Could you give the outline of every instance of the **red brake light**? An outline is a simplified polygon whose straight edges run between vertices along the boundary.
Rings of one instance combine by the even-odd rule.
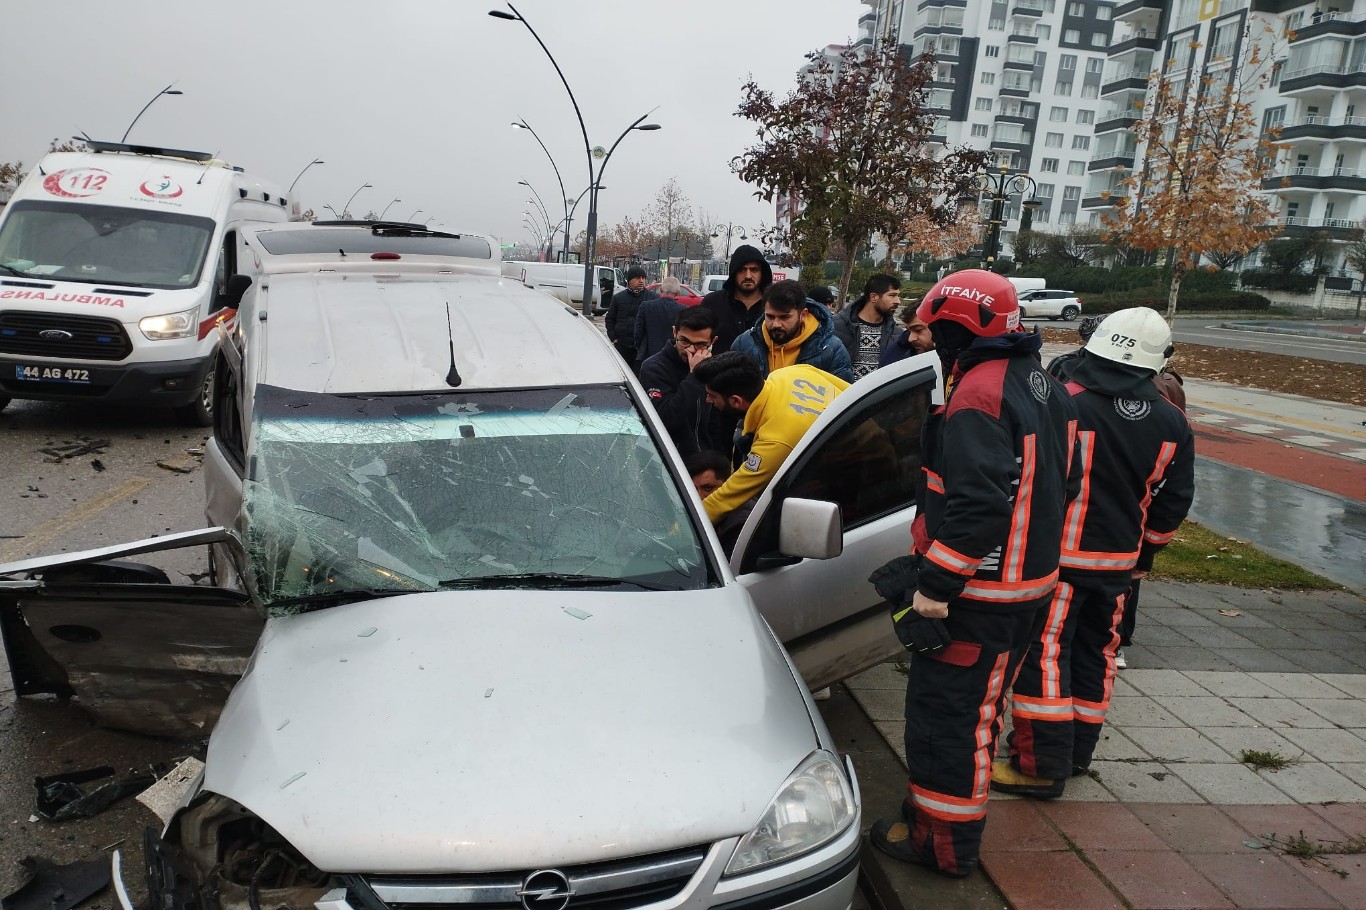
[[[392,252],[376,252],[371,254],[371,260],[397,260],[401,259],[400,254]]]

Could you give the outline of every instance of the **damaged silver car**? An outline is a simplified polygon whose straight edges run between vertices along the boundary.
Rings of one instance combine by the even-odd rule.
[[[877,372],[850,387],[818,420],[757,504],[728,563],[675,452],[642,390],[596,328],[559,304],[495,275],[411,273],[386,260],[383,273],[273,275],[259,283],[251,325],[219,373],[233,407],[220,412],[220,489],[242,498],[230,526],[0,567],[0,630],[19,694],[63,693],[110,725],[179,736],[212,729],[204,772],[164,831],[148,833],[145,861],[152,907],[162,910],[408,910],[614,910],[641,907],[847,910],[857,879],[860,801],[853,767],[837,751],[807,692],[871,665],[897,649],[883,607],[863,578],[907,546],[921,419],[938,390],[937,365],[927,354]],[[242,588],[176,586],[132,557],[209,544]]]

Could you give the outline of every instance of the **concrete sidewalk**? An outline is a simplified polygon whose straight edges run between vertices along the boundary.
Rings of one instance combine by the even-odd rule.
[[[962,907],[1002,906],[1002,899],[1017,910],[1102,907],[1225,908],[1259,907],[1366,908],[1366,856],[1331,854],[1304,860],[1285,855],[1285,842],[1302,834],[1314,843],[1366,838],[1366,601],[1350,593],[1279,593],[1149,581],[1144,586],[1134,646],[1126,650],[1131,668],[1120,672],[1092,776],[1074,778],[1060,801],[1042,802],[993,796],[982,853],[982,872],[946,887],[937,876],[868,850],[869,882],[891,890],[890,910],[928,905]],[[893,661],[844,684],[892,751],[903,757],[904,663]],[[896,812],[905,779],[887,782],[888,764],[865,768],[866,755],[855,755],[865,796],[865,824]],[[1258,770],[1241,760],[1245,749],[1279,754],[1295,761],[1281,771]]]
[[[1305,320],[1243,320],[1220,323],[1218,327],[1230,330],[1325,338],[1366,343],[1366,332],[1361,324],[1352,320]]]

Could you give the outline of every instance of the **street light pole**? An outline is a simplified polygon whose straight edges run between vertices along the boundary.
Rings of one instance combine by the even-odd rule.
[[[589,211],[584,253],[584,280],[582,310],[583,316],[592,318],[592,293],[594,274],[594,251],[597,221],[597,189],[596,184],[601,176],[601,167],[595,177],[593,164],[594,156],[580,108],[565,75],[545,44],[525,17],[509,1],[508,6],[510,13],[499,10],[488,11],[490,16],[501,19],[521,22],[541,48],[557,73],[569,97],[581,130],[587,162],[589,194]],[[639,127],[648,113],[630,126],[626,132]],[[610,150],[603,160],[603,168],[610,157]],[[648,124],[649,129],[659,129],[658,125]],[[612,149],[622,140],[620,136]]]
[[[602,189],[601,180],[612,155],[625,136],[633,130],[652,131],[662,128],[656,123],[641,124],[653,110],[638,118],[619,135],[605,155],[598,168],[596,178],[589,182],[589,207],[585,245],[585,253],[588,263],[585,272],[585,308],[591,298],[591,286],[597,224],[597,210],[598,192]],[[592,169],[592,160],[590,151],[589,167],[591,175]]]
[[[548,227],[552,224],[549,215],[548,210],[536,189],[526,179],[519,180],[519,185],[523,185],[527,187],[533,195],[535,204],[536,204]],[[546,261],[554,261],[550,257],[553,253],[554,227],[549,227],[550,231],[548,241],[544,253],[547,258]]]
[[[344,206],[342,210],[342,220],[346,220],[349,216],[349,208],[351,203],[362,190],[366,188],[371,188],[372,184],[364,183],[353,193]]]
[[[551,164],[560,187],[560,197],[565,200],[565,210],[566,232],[562,248],[565,252],[567,261],[569,242],[567,226],[569,217],[567,197],[562,178],[553,156],[539,136],[524,118],[511,124],[515,127],[526,130],[531,133],[543,150]]]
[[[1001,230],[1005,220],[1005,207],[1011,195],[1027,193],[1032,197],[1037,193],[1037,183],[1026,173],[1010,174],[1003,164],[998,173],[984,172],[978,175],[979,185],[982,189],[991,191],[991,207],[983,249],[986,270],[997,271]],[[1028,208],[1038,208],[1041,204],[1035,197],[1023,200],[1022,205]]]
[[[393,204],[402,200],[396,197],[389,203],[381,211],[379,215],[378,220],[383,221],[384,216],[387,212],[389,207]]]
[[[135,124],[157,99],[163,95],[182,95],[183,91],[173,89],[174,82],[173,82],[154,95],[132,120],[122,137],[120,143],[126,142],[127,138]]]
[[[423,210],[419,208],[414,210],[406,220],[407,223],[412,223],[416,215],[423,211]]]
[[[324,164],[326,163],[320,159],[314,159],[305,166],[294,179],[288,187],[287,194],[292,194],[293,188],[308,169],[315,165]]]
[[[723,258],[728,261],[730,257],[732,237],[733,233],[738,229],[741,240],[748,240],[747,229],[742,226],[728,222],[723,224],[718,223],[711,230],[711,237],[716,238],[724,233],[726,240],[726,246],[725,253]]]
[[[323,204],[323,208],[324,208],[331,212],[337,220],[344,220],[340,214],[329,204]]]

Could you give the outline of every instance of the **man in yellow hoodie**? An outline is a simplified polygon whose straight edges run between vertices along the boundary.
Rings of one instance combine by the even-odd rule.
[[[814,366],[847,382],[854,381],[853,367],[847,349],[835,332],[835,321],[830,311],[817,301],[808,298],[799,282],[787,280],[771,284],[763,296],[763,317],[759,324],[738,336],[730,349],[751,356],[765,377],[774,370],[798,364]]]
[[[699,363],[692,374],[707,387],[707,400],[716,409],[744,416],[742,432],[753,440],[744,463],[728,477],[721,487],[706,497],[703,504],[713,524],[763,491],[804,433],[850,383],[813,366],[801,364],[773,369],[765,379],[750,354],[734,350]]]

